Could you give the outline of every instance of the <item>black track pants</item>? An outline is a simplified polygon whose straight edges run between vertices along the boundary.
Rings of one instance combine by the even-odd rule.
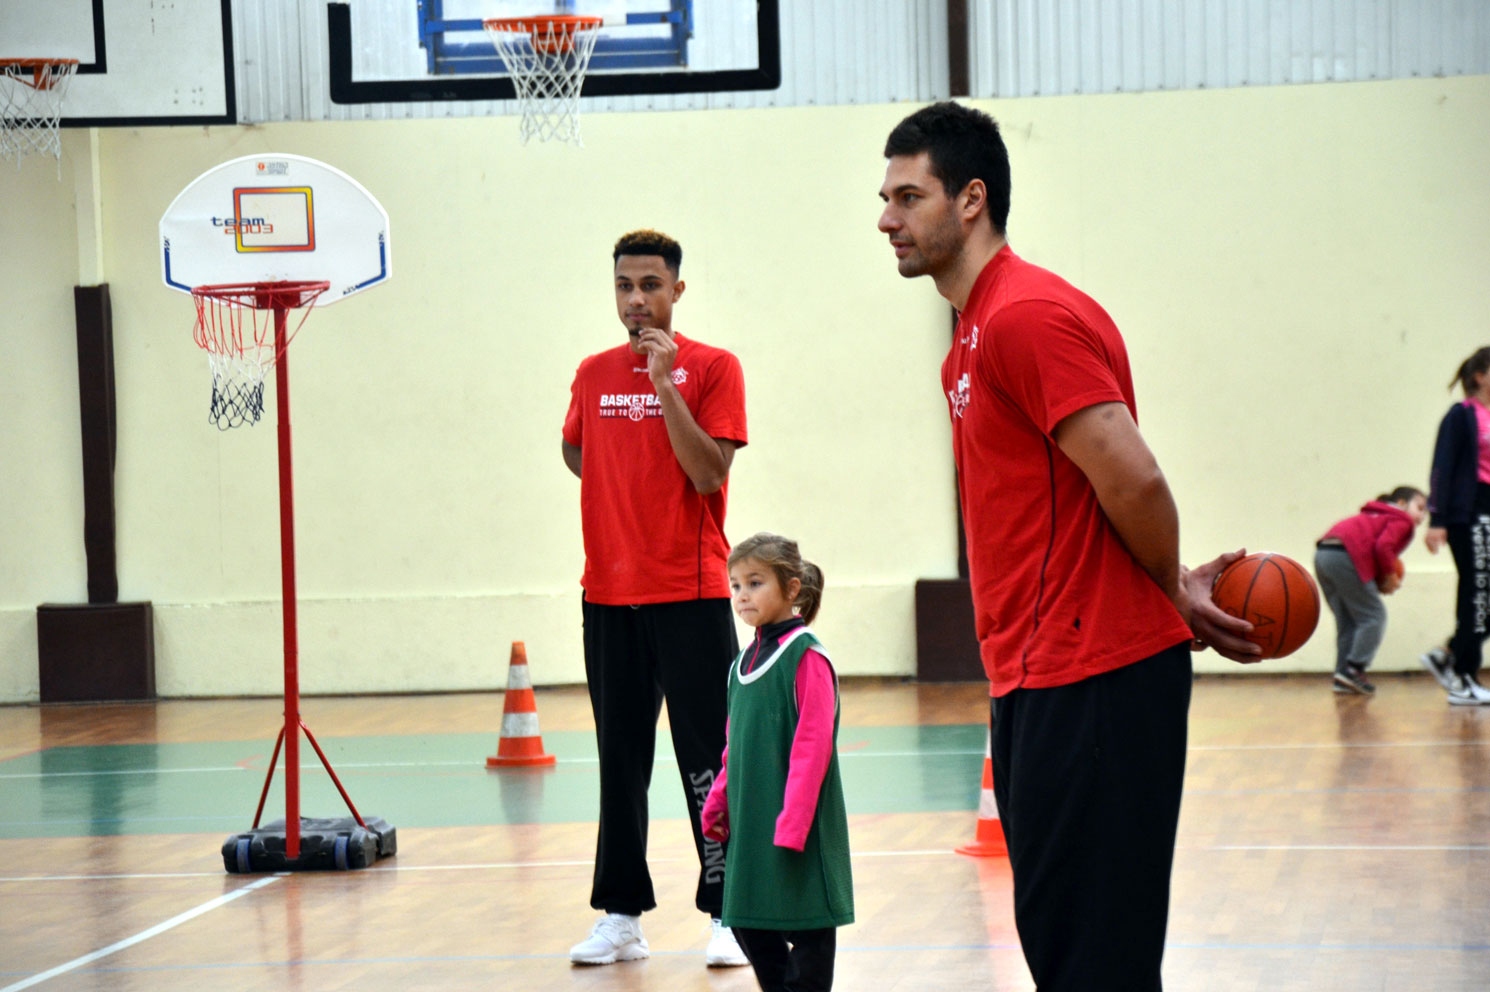
[[[661,705],[666,699],[673,746],[690,816],[701,868],[695,905],[716,918],[722,907],[724,848],[720,843],[703,839],[700,823],[702,805],[717,773],[725,741],[727,674],[739,646],[728,599],[711,599],[630,607],[583,603],[586,670],[597,735],[601,792],[599,823],[591,906],[602,911],[636,915],[656,907],[656,899],[647,865],[648,791],[653,768],[656,728]]]

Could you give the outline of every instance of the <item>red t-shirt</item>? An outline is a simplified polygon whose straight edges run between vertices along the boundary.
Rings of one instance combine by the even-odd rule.
[[[1132,557],[1105,516],[1085,475],[1061,451],[1050,435],[1062,418],[1094,404],[1123,401],[1137,418],[1126,348],[1113,321],[1096,302],[1052,273],[1025,262],[1006,246],[990,261],[976,281],[941,373],[949,404],[980,654],[995,697],[1020,688],[1046,688],[1068,684],[1136,662],[1189,639],[1191,634],[1168,597]]]
[[[623,344],[585,359],[578,368],[562,433],[564,441],[582,449],[581,510],[586,562],[581,582],[588,602],[609,605],[629,605],[729,597],[726,560],[729,548],[724,532],[728,485],[707,496],[697,492],[673,453],[660,403],[647,372],[646,359]],[[674,334],[678,349],[672,378],[698,425],[710,436],[742,447],[747,443],[743,374],[734,354]]]

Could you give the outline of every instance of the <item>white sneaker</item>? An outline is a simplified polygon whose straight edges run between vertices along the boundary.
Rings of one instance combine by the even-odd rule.
[[[1448,701],[1450,705],[1490,705],[1490,691],[1479,684],[1473,675],[1467,676],[1454,673],[1451,677],[1448,692]]]
[[[739,946],[730,928],[723,926],[719,919],[713,919],[710,939],[706,949],[706,967],[735,967],[748,965],[749,961]]]
[[[1419,661],[1434,677],[1445,690],[1452,689],[1451,682],[1455,674],[1452,664],[1453,660],[1448,651],[1441,647],[1434,647],[1420,656]]]
[[[571,963],[586,965],[603,965],[623,961],[644,959],[649,957],[648,945],[641,932],[639,917],[613,913],[608,913],[595,923],[589,937],[584,941],[573,946],[570,951]]]

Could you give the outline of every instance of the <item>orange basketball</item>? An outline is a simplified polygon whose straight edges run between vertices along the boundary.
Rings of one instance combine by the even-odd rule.
[[[1285,657],[1302,646],[1315,630],[1320,614],[1319,594],[1313,578],[1297,561],[1281,554],[1261,552],[1248,555],[1227,566],[1215,580],[1212,591],[1213,602],[1223,611],[1254,624],[1247,638],[1260,646],[1264,659]]]

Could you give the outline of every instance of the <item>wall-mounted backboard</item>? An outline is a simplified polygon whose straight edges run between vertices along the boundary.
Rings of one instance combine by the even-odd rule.
[[[61,125],[78,127],[118,125],[234,123],[235,117],[230,0],[0,0],[0,58],[77,58],[80,63],[61,110]]]
[[[328,5],[331,99],[343,104],[424,101],[512,99],[515,95],[514,85],[481,26],[482,19],[556,13],[604,17],[581,95],[587,97],[773,89],[781,84],[779,0],[359,0],[353,4],[333,2]]]

